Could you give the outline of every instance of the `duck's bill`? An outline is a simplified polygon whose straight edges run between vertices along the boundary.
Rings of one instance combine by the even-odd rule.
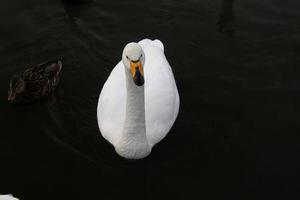
[[[138,86],[140,86],[144,85],[144,74],[142,65],[140,61],[136,62],[132,62],[130,63],[131,69],[130,67],[131,74],[133,78],[134,83]]]

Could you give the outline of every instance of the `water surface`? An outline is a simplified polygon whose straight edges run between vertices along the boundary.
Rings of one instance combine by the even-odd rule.
[[[193,0],[179,1],[172,0],[118,1],[100,0],[81,3],[66,3],[66,1],[34,0],[22,1],[13,0],[0,2],[0,104],[2,129],[0,133],[0,193],[11,193],[22,199],[191,199],[226,198],[252,199],[277,197],[290,200],[297,195],[299,165],[297,161],[299,149],[300,95],[299,65],[300,61],[300,1],[269,0],[235,1],[231,0],[215,1],[205,0],[197,1]],[[154,148],[150,156],[141,161],[131,162],[117,156],[112,146],[102,138],[97,126],[96,109],[101,88],[114,66],[119,62],[124,44],[133,41],[138,41],[145,38],[158,39],[164,42],[166,55],[174,71],[181,100],[180,113],[174,126],[166,138]],[[63,67],[60,86],[54,95],[46,101],[27,106],[12,106],[7,103],[7,90],[10,76],[28,67],[52,58],[63,59]]]

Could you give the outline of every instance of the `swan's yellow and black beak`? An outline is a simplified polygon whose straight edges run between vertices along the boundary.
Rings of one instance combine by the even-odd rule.
[[[137,86],[141,86],[144,85],[144,74],[142,65],[141,61],[137,60],[139,61],[131,61],[130,64],[130,68],[131,74],[133,78],[134,82]]]

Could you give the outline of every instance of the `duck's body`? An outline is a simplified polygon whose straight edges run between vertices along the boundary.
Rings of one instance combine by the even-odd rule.
[[[25,104],[30,103],[42,98],[50,95],[56,88],[59,82],[59,74],[61,70],[62,66],[61,61],[57,60],[53,60],[38,65],[36,66],[30,67],[20,74],[14,75],[11,79],[9,89],[8,101],[15,104]]]
[[[174,123],[178,113],[179,107],[179,96],[171,67],[165,57],[163,44],[158,40],[153,40],[146,39],[138,42],[144,53],[144,62],[143,72],[145,84],[138,87],[132,79],[130,72],[124,65],[124,61],[117,64],[104,85],[99,98],[97,113],[99,127],[103,137],[113,144],[118,154],[124,157],[133,159],[142,158],[146,156],[150,153],[153,146],[166,136]]]

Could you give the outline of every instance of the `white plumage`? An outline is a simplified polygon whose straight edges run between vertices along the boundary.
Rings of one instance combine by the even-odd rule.
[[[0,200],[17,200],[19,199],[15,198],[11,195],[0,195]]]
[[[145,157],[150,153],[153,146],[166,136],[174,123],[179,111],[179,97],[172,70],[164,54],[164,47],[160,40],[154,40],[144,39],[138,43],[142,49],[142,54],[144,54],[144,63],[143,67],[145,84],[139,87],[131,83],[127,77],[128,75],[126,65],[126,53],[133,58],[137,59],[139,49],[136,47],[125,47],[122,60],[115,66],[103,87],[98,102],[97,114],[99,127],[103,137],[113,144],[118,154],[126,158],[137,159]],[[124,136],[128,125],[124,125],[126,119],[130,118],[135,115],[144,116],[145,120],[137,118],[130,121],[133,125],[130,130],[133,134],[126,134],[130,136]],[[133,97],[129,98],[128,90]],[[144,101],[138,101],[144,96]],[[146,137],[142,137],[143,133],[144,130]],[[144,105],[144,114],[143,107],[138,105]]]

